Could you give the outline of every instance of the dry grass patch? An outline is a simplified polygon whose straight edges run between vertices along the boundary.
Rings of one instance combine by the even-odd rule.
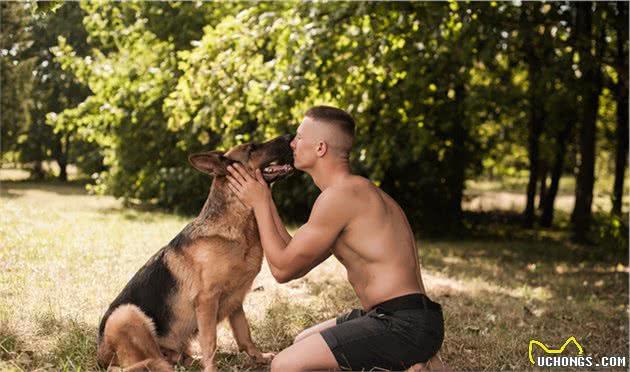
[[[146,260],[185,226],[190,218],[124,208],[113,198],[86,195],[80,188],[57,185],[4,182],[0,195],[0,370],[95,370],[95,339],[99,319],[111,301]],[[570,336],[576,336],[589,355],[627,355],[628,335],[628,271],[624,258],[593,262],[584,260],[585,249],[566,244],[564,239],[506,239],[419,241],[424,278],[431,297],[443,304],[446,322],[446,338],[441,355],[456,370],[521,370],[530,368],[526,352],[531,337],[557,347]],[[276,284],[265,264],[244,304],[255,341],[263,351],[279,351],[288,346],[301,330],[359,305],[340,265],[331,258],[303,278],[285,285]],[[231,371],[260,369],[244,353],[239,353],[228,326],[224,323],[219,326],[218,364],[222,369]]]

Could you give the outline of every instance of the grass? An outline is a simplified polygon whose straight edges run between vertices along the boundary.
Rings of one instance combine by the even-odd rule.
[[[99,319],[115,296],[140,266],[187,223],[189,219],[169,214],[125,208],[113,198],[87,195],[81,187],[51,183],[3,182],[0,194],[0,370],[95,370],[95,340]],[[540,233],[496,235],[458,240],[422,240],[418,242],[425,284],[432,298],[444,305],[446,336],[441,355],[455,370],[530,370],[527,352],[529,340],[536,339],[554,348],[560,347],[568,337],[575,336],[590,356],[619,355],[628,356],[628,277],[627,254],[608,255],[605,259],[587,260],[590,251],[601,248],[577,246],[570,243],[562,231],[548,231]],[[275,283],[265,264],[246,300],[245,307],[255,341],[263,351],[280,351],[303,329],[359,304],[345,279],[344,269],[332,258],[301,279],[284,285]],[[218,365],[225,370],[259,370],[246,355],[238,352],[227,324],[219,326]]]
[[[465,183],[467,188],[463,203],[464,208],[478,210],[524,210],[526,201],[527,178],[506,177],[495,180],[470,180]],[[592,208],[594,212],[608,213],[612,207],[611,196],[613,185],[613,175],[601,175],[596,177],[594,187]],[[564,176],[560,178],[558,192],[554,205],[556,210],[568,213],[572,211],[574,205],[575,185],[575,177],[569,176]],[[630,188],[630,177],[626,176],[624,184],[624,195],[628,195]],[[624,210],[628,209],[630,200],[626,197],[624,201]],[[538,205],[538,197],[535,204]]]

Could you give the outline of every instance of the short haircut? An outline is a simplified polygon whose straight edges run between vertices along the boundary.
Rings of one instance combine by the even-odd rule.
[[[353,140],[354,140],[355,122],[352,116],[344,110],[329,106],[316,106],[309,109],[305,114],[305,116],[317,120],[326,122],[332,124]]]

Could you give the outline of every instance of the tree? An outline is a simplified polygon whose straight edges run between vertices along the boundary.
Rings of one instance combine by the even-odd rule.
[[[521,6],[521,16],[520,21],[522,25],[524,37],[523,44],[523,53],[527,64],[528,78],[528,100],[529,104],[528,131],[529,175],[526,206],[524,213],[524,223],[526,227],[533,227],[535,216],[535,208],[534,204],[536,192],[536,186],[541,172],[539,168],[541,161],[539,153],[540,137],[545,126],[546,114],[543,98],[545,94],[545,78],[543,71],[549,57],[548,34],[548,28],[543,26],[541,20],[541,10],[545,5],[537,3],[526,3]],[[543,35],[535,35],[542,25]]]
[[[69,158],[70,143],[73,138],[73,130],[55,132],[52,127],[46,125],[46,116],[51,113],[60,112],[66,107],[77,104],[85,98],[87,90],[70,75],[61,71],[60,66],[54,61],[50,48],[56,45],[58,36],[63,35],[72,40],[72,44],[81,52],[87,48],[86,36],[82,21],[83,16],[77,3],[64,4],[59,2],[40,4],[34,2],[25,4],[13,3],[3,3],[3,9],[11,9],[20,13],[20,23],[14,23],[12,14],[3,15],[3,25],[9,26],[10,31],[6,33],[6,42],[14,45],[13,49],[9,48],[5,56],[15,55],[16,59],[3,69],[3,81],[16,80],[16,89],[3,89],[3,149],[17,155],[17,159],[22,162],[33,162],[32,177],[38,179],[45,177],[42,162],[51,158],[56,160],[60,169],[59,179],[67,180],[66,166],[70,160],[81,167],[89,163],[82,159],[95,156],[84,155],[90,152],[98,154],[95,147],[85,143],[76,142],[83,154]],[[11,105],[21,107],[23,111],[22,117],[16,119]],[[22,35],[29,35],[26,43],[16,41]],[[18,80],[28,84],[18,83]]]
[[[576,4],[577,10],[576,35],[576,48],[579,58],[579,70],[578,89],[580,93],[580,103],[578,107],[579,139],[579,165],[576,183],[575,204],[572,217],[574,236],[577,241],[585,241],[591,222],[591,209],[594,183],[596,123],[599,101],[599,97],[602,87],[601,61],[605,43],[605,29],[602,15],[606,14],[602,5],[597,5],[595,14],[597,27],[593,28],[593,2],[581,2]]]
[[[483,118],[492,117],[496,104],[484,97],[492,95],[493,78],[485,78],[495,66],[498,32],[481,18],[498,19],[499,7],[484,5],[463,9],[456,4],[374,3],[310,4],[296,5],[260,4],[223,21],[214,29],[208,29],[197,47],[184,57],[184,73],[175,91],[166,102],[170,126],[177,128],[208,128],[207,138],[212,139],[223,133],[222,142],[228,145],[232,134],[247,139],[282,133],[289,129],[287,122],[298,122],[307,107],[321,102],[347,108],[357,119],[357,137],[352,163],[354,169],[365,175],[397,199],[417,225],[425,231],[455,229],[461,224],[461,201],[467,173],[480,169],[483,141],[476,133]],[[298,192],[286,191],[310,200],[318,192],[311,187],[306,196],[301,185]],[[307,210],[300,201],[288,199],[287,204],[299,205],[302,213]],[[305,31],[300,34],[292,33],[296,27]]]
[[[577,118],[577,98],[573,58],[575,51],[575,7],[570,7],[562,13],[563,19],[558,24],[558,43],[555,47],[555,51],[550,62],[556,72],[550,76],[553,94],[549,95],[549,106],[554,109],[549,110],[550,127],[549,134],[552,139],[550,146],[552,150],[551,169],[551,177],[549,186],[544,196],[541,195],[542,213],[539,224],[543,227],[551,227],[553,222],[555,200],[558,192],[561,177],[565,170],[565,161]],[[560,27],[563,23],[566,27]]]
[[[56,61],[91,91],[83,101],[47,118],[58,133],[72,133],[74,140],[94,141],[105,158],[95,189],[131,200],[151,201],[168,208],[195,211],[204,196],[206,179],[190,170],[185,160],[189,153],[211,148],[224,149],[242,142],[259,141],[294,130],[308,106],[327,103],[347,109],[357,120],[357,137],[351,159],[353,169],[386,190],[403,206],[415,225],[423,230],[455,230],[462,226],[462,202],[466,181],[485,171],[490,174],[531,175],[526,214],[533,225],[535,188],[540,184],[543,215],[551,222],[560,175],[573,159],[565,158],[573,125],[567,112],[576,105],[573,64],[575,49],[567,37],[575,33],[569,15],[573,5],[566,3],[424,3],[276,3],[82,3],[89,50],[82,52],[63,37],[55,51]],[[319,190],[296,177],[278,185],[273,192],[282,193],[280,211],[296,219],[302,219]],[[541,161],[549,164],[552,179],[547,190],[547,175],[535,169]],[[589,79],[582,76],[579,87],[581,94]],[[578,73],[584,73],[582,53]]]
[[[32,72],[34,81],[32,96],[35,103],[31,112],[32,122],[29,144],[35,148],[30,151],[36,153],[43,158],[45,152],[56,161],[60,169],[59,178],[62,182],[67,180],[67,174],[66,167],[69,161],[78,159],[69,159],[69,151],[75,139],[76,128],[72,126],[55,130],[46,124],[46,115],[54,115],[67,107],[76,105],[85,99],[88,93],[87,89],[82,85],[70,74],[62,70],[60,65],[54,59],[51,50],[57,43],[57,38],[61,36],[70,41],[76,51],[83,54],[87,49],[87,36],[82,21],[84,15],[80,8],[78,3],[61,4],[53,11],[34,13],[31,17],[31,27],[33,31],[33,43],[29,49],[29,54],[33,56],[36,63]],[[91,150],[97,158],[99,152],[93,147],[82,145],[85,150]],[[79,166],[85,165],[85,162],[78,162]],[[24,153],[30,152],[23,148]]]
[[[0,72],[1,80],[0,84],[2,88],[1,103],[2,121],[0,126],[1,132],[1,144],[3,155],[12,152],[16,153],[18,149],[18,143],[23,140],[22,135],[31,122],[30,111],[33,103],[31,99],[32,83],[31,71],[34,63],[34,58],[27,57],[26,51],[32,43],[32,35],[28,23],[28,14],[24,4],[16,2],[1,2],[0,7],[0,14],[2,31],[0,35]],[[43,176],[40,166],[35,169]]]
[[[104,169],[97,175],[94,190],[109,193],[127,200],[157,200],[158,204],[189,212],[197,208],[203,199],[204,179],[187,165],[187,154],[199,149],[200,143],[195,130],[175,130],[169,124],[163,110],[164,101],[174,89],[179,75],[178,64],[178,48],[193,48],[192,43],[203,34],[202,26],[210,19],[209,28],[219,17],[241,7],[233,4],[203,3],[198,5],[190,3],[160,4],[154,7],[152,3],[86,3],[80,5],[86,14],[83,20],[88,33],[88,41],[92,47],[88,54],[79,53],[66,38],[60,38],[58,46],[54,49],[55,57],[65,71],[74,75],[79,81],[90,89],[91,94],[76,106],[67,108],[58,115],[49,115],[49,122],[58,131],[68,131],[76,128],[77,137],[96,143],[104,154]],[[227,9],[218,14],[215,9]]]
[[[614,214],[621,215],[624,179],[627,165],[628,149],[629,124],[628,119],[628,53],[628,2],[617,2],[617,15],[615,19],[616,42],[615,69],[617,76],[617,80],[615,92],[617,112],[617,128],[615,157],[615,175],[613,192],[612,197],[613,201],[612,212]]]

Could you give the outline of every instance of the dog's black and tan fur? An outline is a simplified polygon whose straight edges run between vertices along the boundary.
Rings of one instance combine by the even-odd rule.
[[[207,371],[216,369],[213,361],[216,348],[216,328],[218,323],[227,317],[240,350],[247,353],[259,362],[268,362],[272,355],[260,353],[252,341],[242,305],[244,298],[261,267],[263,254],[255,219],[252,210],[244,206],[228,188],[225,167],[234,162],[241,162],[248,170],[263,169],[263,176],[267,182],[273,182],[290,172],[291,166],[268,166],[271,162],[280,160],[290,153],[290,136],[283,136],[260,145],[250,144],[239,145],[225,153],[214,151],[192,155],[188,158],[194,167],[215,177],[206,202],[198,217],[189,224],[166,246],[161,249],[138,271],[111,305],[102,319],[99,330],[97,357],[98,362],[102,367],[119,366],[131,370],[172,370],[172,363],[190,361],[189,345],[192,338],[198,336],[202,354],[202,363]]]

